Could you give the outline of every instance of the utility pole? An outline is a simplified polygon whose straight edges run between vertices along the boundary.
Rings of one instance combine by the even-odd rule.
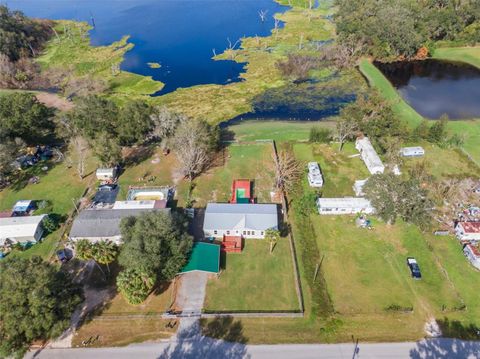
[[[358,358],[359,348],[358,344],[359,342],[358,337],[355,341],[354,335],[352,335],[352,340],[354,344],[354,350],[353,354],[352,359],[354,359]]]

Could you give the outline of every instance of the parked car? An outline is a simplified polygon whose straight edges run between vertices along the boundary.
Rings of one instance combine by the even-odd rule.
[[[415,258],[411,257],[408,257],[407,260],[407,264],[410,270],[412,278],[417,279],[421,279],[421,273],[420,268]]]
[[[72,258],[72,254],[69,250],[65,249],[61,249],[56,252],[57,257],[59,261],[63,263],[67,262]]]

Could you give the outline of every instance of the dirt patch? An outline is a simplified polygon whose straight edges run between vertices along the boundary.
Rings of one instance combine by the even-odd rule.
[[[55,108],[61,111],[67,111],[71,110],[74,106],[73,102],[70,101],[64,98],[63,98],[56,94],[44,92],[41,92],[36,94],[36,99],[37,97],[38,101],[51,108]]]

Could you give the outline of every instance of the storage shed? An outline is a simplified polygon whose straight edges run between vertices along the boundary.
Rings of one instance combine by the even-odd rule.
[[[369,214],[374,213],[375,210],[368,199],[360,197],[345,197],[343,198],[318,198],[317,202],[317,206],[319,214],[324,215],[354,214],[361,213]]]
[[[191,254],[188,262],[185,266],[181,271],[181,274],[190,272],[194,271],[198,271],[217,274],[220,269],[220,245],[211,243],[200,242],[196,242],[193,246]]]
[[[117,172],[116,168],[98,168],[96,171],[96,177],[98,180],[103,181],[114,180],[117,176]]]
[[[380,158],[376,152],[370,141],[367,137],[365,137],[356,139],[356,146],[355,144],[356,149],[360,152],[360,155],[370,173],[372,174],[384,173],[385,168]]]
[[[401,148],[400,153],[402,157],[421,157],[425,155],[425,151],[422,147],[418,146],[416,147],[405,147]]]

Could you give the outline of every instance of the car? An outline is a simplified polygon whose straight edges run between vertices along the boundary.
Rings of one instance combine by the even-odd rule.
[[[421,279],[422,277],[421,273],[420,268],[415,258],[411,257],[408,257],[407,260],[407,264],[410,270],[412,278],[417,279]]]
[[[72,255],[70,251],[66,249],[61,249],[56,252],[56,253],[58,260],[63,263],[68,262],[72,257]]]
[[[117,187],[117,185],[115,184],[103,184],[105,185],[101,185],[98,187],[98,191],[114,191]]]

